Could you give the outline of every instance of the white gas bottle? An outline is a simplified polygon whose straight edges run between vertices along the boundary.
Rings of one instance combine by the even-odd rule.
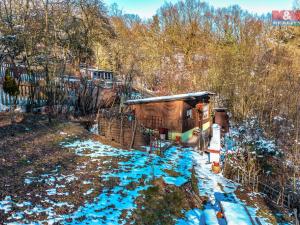
[[[208,150],[210,154],[209,156],[209,160],[211,163],[215,162],[219,162],[220,158],[221,140],[221,130],[219,125],[217,124],[213,124],[212,127],[212,137],[209,145]]]

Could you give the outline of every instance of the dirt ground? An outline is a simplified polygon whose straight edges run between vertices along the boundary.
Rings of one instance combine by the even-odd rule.
[[[73,151],[63,148],[59,144],[61,141],[87,137],[90,135],[80,124],[70,122],[60,119],[56,119],[49,125],[47,117],[40,115],[25,115],[23,120],[15,124],[8,123],[9,117],[6,115],[0,115],[0,138],[0,199],[10,196],[16,201],[20,203],[26,201],[41,205],[46,208],[50,201],[65,201],[75,206],[73,207],[57,207],[57,214],[60,210],[63,213],[74,210],[86,200],[91,200],[97,195],[100,188],[88,195],[82,195],[93,186],[98,187],[100,182],[96,179],[97,173],[92,164],[87,167],[88,173],[81,172],[80,174],[76,174],[77,177],[88,177],[92,180],[91,184],[83,184],[81,179],[72,180],[66,183],[66,179],[58,180],[51,182],[47,182],[47,174],[59,173],[65,177],[70,177],[76,173],[77,165],[83,162],[85,158],[76,156]],[[0,224],[15,220],[9,217],[10,213],[4,213],[0,210]],[[59,192],[50,196],[46,194],[56,185],[60,185]],[[30,220],[43,219],[43,212],[36,218],[32,215],[26,214],[26,219]],[[23,206],[17,207],[18,203],[10,211],[21,210]],[[31,177],[40,182],[32,182],[27,177]],[[69,195],[62,195],[67,192]]]
[[[40,212],[32,206],[40,205],[43,209],[52,208],[57,215],[68,215],[75,211],[81,206],[87,202],[92,202],[105,188],[114,186],[120,181],[112,179],[104,181],[100,178],[101,170],[117,168],[119,161],[115,158],[107,156],[101,157],[101,160],[94,160],[85,156],[80,156],[72,150],[62,146],[61,143],[81,139],[93,139],[103,142],[100,137],[96,137],[87,131],[84,125],[74,122],[70,122],[64,119],[54,119],[50,125],[46,116],[40,115],[29,114],[17,117],[17,123],[13,124],[10,123],[10,116],[6,114],[0,114],[0,201],[9,196],[13,199],[14,203],[7,213],[0,209],[0,224],[19,221],[46,221],[49,215],[44,211]],[[261,215],[268,218],[274,224],[276,224],[276,220],[269,209],[261,196],[250,194],[245,190],[238,189],[236,195],[249,204],[255,206],[259,205]],[[194,199],[194,197],[186,195],[184,187],[178,188],[168,185],[170,192],[185,193],[185,199]],[[187,208],[200,207],[197,203],[184,200],[182,204],[182,208]],[[138,215],[143,212],[138,211],[144,206],[143,198],[139,197],[136,202],[139,207],[135,213]],[[12,217],[11,215],[20,211],[24,211],[22,218]],[[168,198],[169,193],[162,192],[153,198],[164,196]],[[166,173],[175,177],[178,175],[171,170],[167,170]],[[82,218],[75,218],[76,222],[79,223]],[[69,218],[66,222],[72,222],[73,218]],[[31,202],[31,206],[25,205],[26,202]],[[88,154],[89,148],[83,150]],[[138,184],[129,184],[134,187]],[[108,165],[103,162],[110,161]],[[127,161],[123,156],[122,161]],[[42,222],[42,224],[47,224],[47,222]]]
[[[69,215],[87,202],[91,202],[102,192],[103,188],[114,186],[118,180],[110,179],[105,181],[100,179],[101,169],[110,169],[117,168],[119,161],[115,158],[102,157],[101,160],[94,161],[87,157],[78,155],[73,150],[62,146],[61,142],[71,142],[77,139],[91,139],[103,141],[93,135],[86,130],[84,125],[79,123],[66,121],[65,119],[54,119],[49,125],[47,116],[40,115],[28,114],[18,118],[17,123],[11,124],[9,115],[5,114],[0,115],[0,200],[5,199],[8,195],[13,201],[13,205],[7,213],[0,209],[0,224],[11,222],[38,221],[46,221],[41,223],[46,225],[49,214],[43,211],[39,212],[34,206],[40,205],[42,209],[54,208],[56,215]],[[26,212],[19,218],[11,215],[16,215],[21,211]],[[76,218],[76,222],[79,223],[85,218]],[[109,165],[104,165],[104,161],[110,161]],[[72,222],[73,218],[69,218],[66,222]],[[88,148],[83,152],[87,154],[89,150]],[[31,202],[30,206],[26,205],[26,202]],[[127,160],[123,156],[122,161]],[[140,198],[136,201],[141,203]],[[138,184],[129,184],[135,186]],[[64,204],[58,205],[63,202]]]

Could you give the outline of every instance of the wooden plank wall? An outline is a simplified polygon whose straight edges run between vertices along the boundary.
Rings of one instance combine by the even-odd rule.
[[[182,113],[183,101],[173,101],[171,102],[157,102],[141,104],[133,105],[132,107],[135,111],[136,117],[137,117],[139,121],[145,125],[150,124],[152,118],[157,120],[161,119],[162,123],[161,127],[166,127],[174,131],[182,132]]]
[[[147,138],[147,136],[143,134],[144,130],[140,123],[136,120],[134,120],[130,121],[127,116],[124,116],[122,120],[122,118],[114,117],[111,118],[100,116],[98,121],[99,129],[99,134],[109,141],[111,141],[115,142],[119,144],[124,148],[128,149],[132,146],[130,145],[133,144],[132,148],[139,149],[141,149],[141,146],[144,146],[149,144]]]
[[[155,129],[160,128],[167,128],[172,131],[182,133],[187,131],[195,127],[199,126],[199,117],[197,109],[194,108],[197,102],[193,100],[189,102],[186,102],[182,100],[176,100],[178,101],[162,102],[155,102],[147,103],[132,105],[131,107],[135,112],[135,114],[138,119],[144,126]],[[187,118],[186,114],[188,109],[192,109],[193,113],[192,114],[192,118]],[[204,99],[203,104],[210,106],[209,100]],[[209,121],[209,118],[201,122],[204,123]]]

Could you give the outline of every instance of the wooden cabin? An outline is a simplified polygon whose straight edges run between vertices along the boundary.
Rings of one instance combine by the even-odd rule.
[[[102,70],[90,67],[86,68],[82,67],[80,69],[80,74],[84,77],[86,77],[91,80],[99,81],[105,89],[106,88],[112,88],[113,86],[114,79],[114,75],[112,71],[110,71]]]
[[[81,75],[90,79],[98,79],[109,80],[113,80],[113,73],[110,71],[102,70],[91,67],[81,67],[80,70]]]
[[[210,128],[211,124],[211,108],[210,99],[213,93],[205,91],[200,92],[167,96],[154,97],[134,100],[129,100],[125,103],[128,105],[138,121],[145,127],[151,129],[158,129],[161,133],[165,131],[169,140],[176,140],[180,139],[182,143],[187,143],[192,137],[195,129],[200,129],[205,134]]]

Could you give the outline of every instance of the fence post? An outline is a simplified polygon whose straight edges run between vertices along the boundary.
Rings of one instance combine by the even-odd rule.
[[[253,191],[255,191],[255,188],[256,184],[255,186],[256,182],[256,179],[254,173],[253,175],[253,186],[252,184],[253,188]]]
[[[242,175],[242,180],[241,184],[244,185],[244,173],[240,174]]]
[[[0,90],[1,95],[0,98],[1,96],[0,100],[0,104],[1,102],[4,106],[4,92],[2,88]]]
[[[283,186],[282,197],[281,204],[283,208],[284,206],[284,200],[285,196],[284,191],[285,193],[285,188]]]
[[[294,210],[295,221],[295,225],[300,225],[299,222],[297,209],[296,207]]]
[[[4,98],[3,104],[6,105],[8,105],[7,94],[5,93],[3,94]],[[4,92],[4,91],[3,90],[3,92]]]

